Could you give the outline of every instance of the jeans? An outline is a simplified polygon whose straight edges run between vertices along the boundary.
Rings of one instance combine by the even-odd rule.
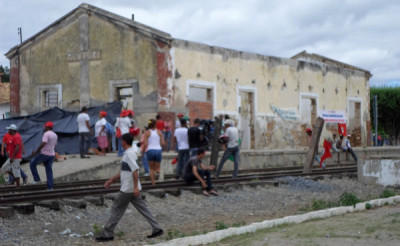
[[[39,182],[40,181],[40,177],[37,170],[37,165],[41,163],[43,163],[45,167],[46,172],[47,184],[47,188],[49,189],[53,189],[53,176],[52,165],[54,161],[55,157],[56,156],[49,156],[41,154],[38,154],[38,155],[34,157],[30,163],[30,167],[33,178],[35,182]]]
[[[164,139],[166,144],[165,149],[165,151],[170,151],[171,149],[171,139],[172,133],[169,129],[169,131],[165,131],[164,134]]]
[[[90,147],[90,143],[91,137],[90,132],[83,132],[79,133],[79,141],[80,157],[84,157],[87,154]]]
[[[178,161],[176,169],[176,173],[175,176],[178,177],[182,177],[183,171],[185,170],[187,161],[188,161],[190,156],[189,149],[182,149],[184,150],[179,150],[178,155]]]
[[[117,138],[118,142],[118,155],[119,157],[123,156],[124,150],[122,146],[122,138]]]
[[[20,174],[23,180],[24,180],[28,177],[27,176],[23,170],[21,168],[20,170]],[[9,175],[9,182],[10,184],[14,183],[15,180],[13,175]]]
[[[211,181],[211,175],[209,170],[205,170],[197,169],[198,174],[204,179],[205,176],[206,178],[207,187],[206,190],[209,191],[213,189]],[[184,180],[188,183],[192,183],[197,180],[196,176],[192,173],[185,175]]]
[[[200,148],[191,148],[190,151],[190,157],[197,156],[197,150]]]
[[[149,166],[146,152],[145,152],[142,157],[142,164],[145,171],[145,173],[147,173],[148,175],[149,171]]]
[[[240,152],[239,151],[239,146],[238,146],[231,148],[227,148],[224,153],[222,158],[220,161],[216,174],[217,178],[219,176],[223,166],[227,159],[232,155],[233,155],[234,161],[234,171],[232,176],[233,178],[237,177],[238,173],[239,157]]]

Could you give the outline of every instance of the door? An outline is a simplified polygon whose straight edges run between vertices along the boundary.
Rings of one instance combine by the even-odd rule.
[[[252,149],[255,147],[254,126],[254,94],[251,92],[240,91],[239,94],[240,99],[239,116],[239,138],[241,138],[241,149]]]

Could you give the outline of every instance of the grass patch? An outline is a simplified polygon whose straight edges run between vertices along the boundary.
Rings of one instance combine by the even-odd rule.
[[[240,227],[246,225],[246,222],[244,221],[240,221],[242,222],[237,222],[233,224],[232,223],[232,227]]]
[[[176,238],[177,238],[185,237],[185,234],[184,233],[180,231],[175,229],[176,230],[168,230],[167,235],[167,239],[170,240]]]
[[[372,205],[370,203],[366,203],[366,205],[365,205],[367,210],[370,209],[372,209]]]
[[[391,190],[385,189],[382,193],[381,198],[387,198],[391,197],[396,196],[396,192]]]
[[[360,202],[360,201],[354,194],[345,192],[340,197],[340,205],[343,206],[354,206],[354,208],[356,204]]]
[[[96,235],[100,234],[102,230],[101,229],[97,224],[94,224],[93,226],[94,234]]]
[[[226,229],[229,227],[222,221],[218,221],[214,224],[216,224],[216,230],[221,230]]]

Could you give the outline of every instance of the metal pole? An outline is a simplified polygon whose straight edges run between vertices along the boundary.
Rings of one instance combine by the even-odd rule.
[[[18,33],[20,37],[20,43],[22,43],[22,29],[20,26],[18,29]]]
[[[374,113],[375,117],[374,120],[375,132],[375,136],[374,141],[376,147],[377,145],[378,130],[377,132],[378,125],[377,127],[378,122],[377,105],[377,95],[374,95]]]

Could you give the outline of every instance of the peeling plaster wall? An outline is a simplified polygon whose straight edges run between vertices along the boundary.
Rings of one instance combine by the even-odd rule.
[[[400,159],[399,161],[400,155],[395,158],[384,158],[386,157],[367,159],[361,159],[358,164],[359,170],[358,175],[360,182],[371,185],[394,186],[400,185]]]
[[[348,112],[349,97],[361,101],[362,120],[361,124],[362,132],[362,144],[366,145],[366,137],[369,106],[369,91],[368,80],[364,73],[317,62],[307,62],[290,59],[273,57],[247,53],[180,40],[174,40],[170,55],[174,57],[174,77],[173,81],[174,95],[174,106],[178,107],[183,104],[187,104],[187,94],[181,89],[186,87],[186,83],[193,80],[216,84],[215,93],[215,109],[214,116],[221,113],[228,114],[238,120],[239,116],[238,108],[239,104],[238,91],[242,88],[249,88],[255,91],[254,113],[255,149],[270,148],[302,148],[307,147],[306,138],[304,131],[306,127],[311,127],[311,123],[303,124],[300,120],[300,105],[301,95],[317,95],[317,113],[321,110],[340,110]],[[294,109],[298,119],[282,119],[278,114],[274,112],[271,106],[283,109]],[[325,125],[321,139],[330,137],[335,128]]]

